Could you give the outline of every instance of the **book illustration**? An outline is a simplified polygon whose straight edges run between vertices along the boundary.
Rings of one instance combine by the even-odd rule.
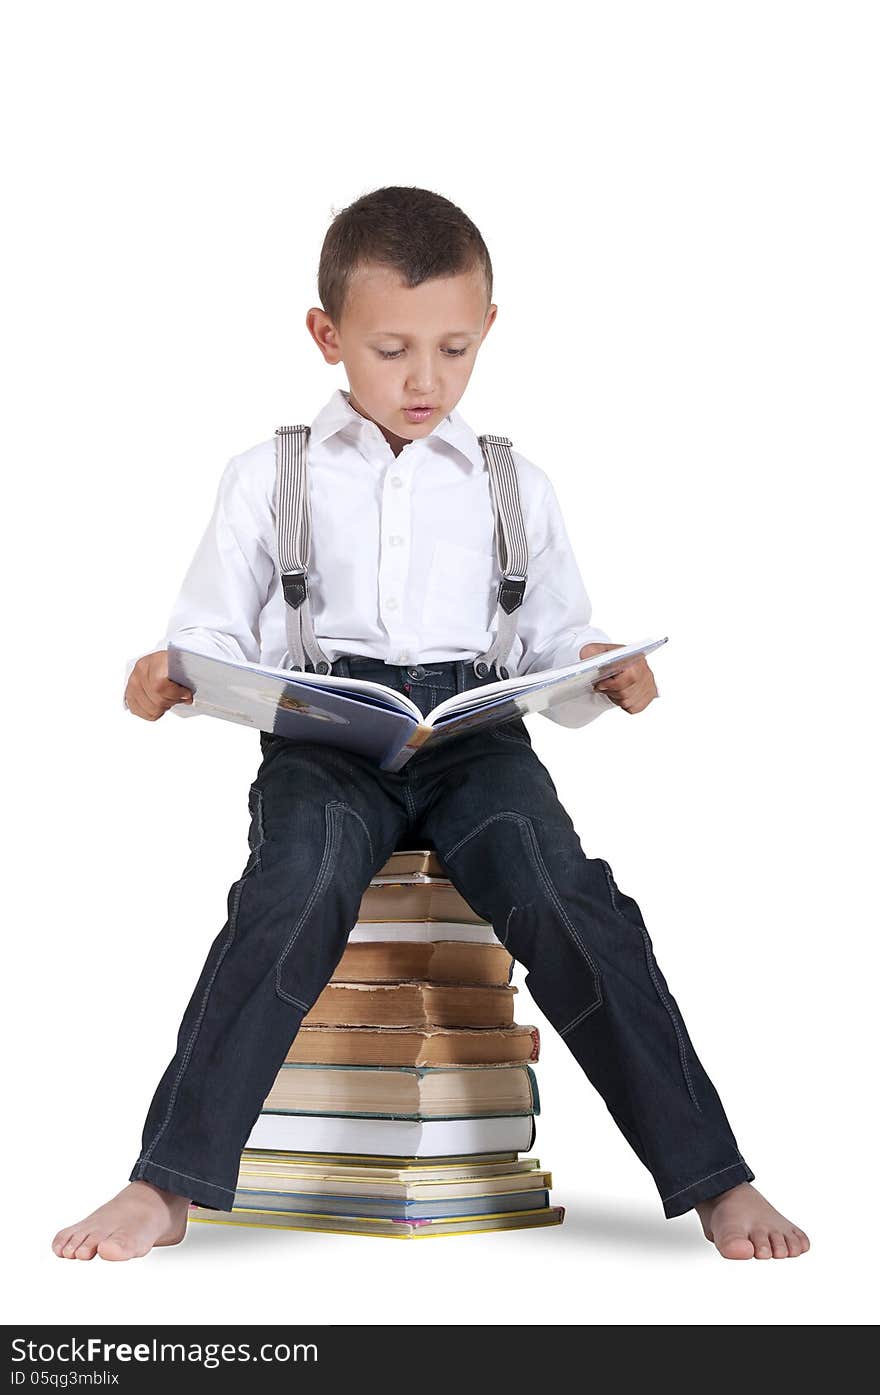
[[[231,695],[239,694],[249,702],[264,703],[272,707],[273,713],[276,708],[295,715],[321,721],[349,725],[351,720],[340,712],[330,711],[312,701],[306,700],[294,687],[281,692],[280,697],[274,689],[262,691],[252,687],[230,682],[227,689]]]

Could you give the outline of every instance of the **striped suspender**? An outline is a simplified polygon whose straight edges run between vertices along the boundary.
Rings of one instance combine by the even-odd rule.
[[[309,596],[308,568],[311,546],[311,522],[307,467],[309,426],[280,427],[276,431],[276,529],[279,564],[286,607],[286,626],[291,670],[303,670],[309,668],[318,673],[330,673],[331,665],[318,644],[314,633]]]
[[[479,440],[489,474],[495,521],[495,542],[497,558],[502,575],[497,597],[494,639],[489,649],[472,662],[477,677],[486,677],[494,663],[498,678],[509,678],[509,672],[505,666],[516,632],[516,612],[522,604],[526,587],[528,564],[528,547],[520,500],[516,468],[509,439],[493,435],[481,435]]]
[[[308,570],[311,547],[311,524],[307,466],[309,426],[280,427],[276,431],[276,528],[278,555],[285,603],[290,669],[330,673],[331,665],[317,642],[311,615]],[[494,638],[488,650],[474,659],[473,668],[478,677],[487,677],[493,664],[498,678],[510,676],[505,665],[516,633],[516,612],[522,604],[527,581],[528,549],[519,493],[516,468],[509,439],[499,436],[485,435],[478,437],[489,475],[495,523],[495,552],[502,575],[497,595]]]

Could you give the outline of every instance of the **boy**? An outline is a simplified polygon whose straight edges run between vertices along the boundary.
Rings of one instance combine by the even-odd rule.
[[[810,1242],[750,1185],[753,1180],[659,968],[637,903],[618,889],[606,861],[588,858],[520,719],[418,752],[399,773],[386,773],[347,751],[260,733],[263,761],[250,792],[250,857],[228,897],[228,920],[214,942],[181,1024],[177,1052],[159,1084],[145,1123],[142,1149],[126,1189],[78,1224],[57,1232],[52,1249],[65,1258],[127,1259],[184,1238],[188,1201],[231,1210],[240,1153],[299,1024],[338,964],[368,881],[401,842],[434,844],[457,887],[528,970],[528,988],[601,1094],[626,1139],[652,1173],[668,1218],[696,1208],[706,1235],[726,1258],[781,1258],[803,1253]],[[364,196],[336,217],[324,240],[319,271],[320,307],[309,310],[306,324],[328,364],[344,363],[350,390],[337,390],[312,424],[308,448],[312,542],[308,589],[313,639],[335,673],[378,679],[407,691],[424,712],[447,695],[498,677],[480,657],[492,642],[497,587],[491,498],[480,443],[456,410],[495,315],[490,258],[477,228],[454,204],[424,189],[389,187]],[[288,614],[273,542],[274,443],[269,441],[228,462],[212,519],[184,583],[165,638],[231,657],[292,667]],[[590,607],[549,479],[517,454],[519,503],[528,540],[528,574],[504,673],[553,668],[616,646],[590,624]],[[548,715],[567,726],[582,726],[611,706],[638,713],[658,694],[645,658]],[[192,694],[168,679],[164,646],[132,665],[124,700],[134,714],[152,722],[173,706],[184,716]]]

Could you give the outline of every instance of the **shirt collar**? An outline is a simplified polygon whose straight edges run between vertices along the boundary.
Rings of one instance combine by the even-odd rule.
[[[374,425],[350,404],[348,395],[343,389],[337,388],[311,424],[310,440],[317,444],[342,431],[361,431]],[[429,442],[436,437],[450,445],[470,467],[484,468],[483,454],[476,434],[459,413],[454,408],[451,413],[447,414],[424,440]]]

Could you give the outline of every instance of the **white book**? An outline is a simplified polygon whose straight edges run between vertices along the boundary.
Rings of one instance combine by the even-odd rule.
[[[438,921],[396,922],[357,921],[349,935],[349,941],[411,941],[426,942],[449,940],[494,944],[501,944],[491,924],[485,922],[466,924]]]
[[[385,685],[361,679],[302,672],[221,658],[174,644],[168,644],[168,677],[194,693],[191,704],[175,704],[170,710],[191,715],[206,714],[292,739],[332,745],[360,753],[385,770],[398,771],[419,748],[560,705],[592,689],[596,682],[619,671],[632,658],[650,652],[667,641],[664,636],[620,647],[564,667],[498,681],[451,696],[425,715],[408,696]]]
[[[260,1114],[244,1147],[299,1152],[319,1152],[400,1157],[433,1157],[507,1151],[528,1151],[535,1141],[534,1115],[484,1117],[421,1121],[264,1113]]]

